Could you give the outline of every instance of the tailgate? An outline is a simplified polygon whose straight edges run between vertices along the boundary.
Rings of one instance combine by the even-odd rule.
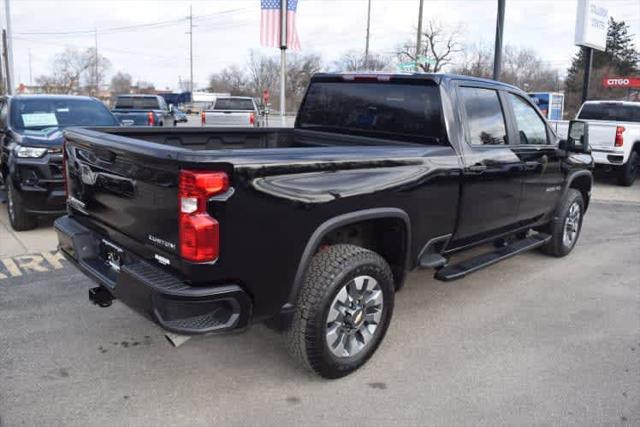
[[[141,126],[139,125],[146,126],[149,124],[149,120],[148,115],[149,111],[112,111],[112,112],[120,122],[124,125],[130,126],[134,125]]]
[[[252,126],[251,117],[254,113],[247,111],[205,111],[205,124],[208,126],[226,126],[241,127]]]
[[[593,149],[613,149],[614,147],[617,124],[613,123],[605,123],[593,121],[588,121],[589,143]]]
[[[65,131],[68,178],[68,203],[73,212],[90,219],[98,226],[103,224],[143,244],[151,244],[172,253],[178,253],[178,189],[179,166],[175,160],[168,160],[167,150],[177,149],[136,139],[126,138],[88,130]]]

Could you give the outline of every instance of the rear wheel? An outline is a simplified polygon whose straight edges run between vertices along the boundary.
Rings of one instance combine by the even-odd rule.
[[[558,257],[563,257],[572,251],[580,235],[584,210],[584,201],[581,193],[575,189],[569,189],[556,214],[556,220],[549,225],[549,231],[551,235],[550,241],[541,248],[546,253]]]
[[[625,186],[631,186],[634,182],[637,176],[640,158],[637,152],[633,151],[630,155],[629,159],[625,165],[619,168],[618,173],[618,184]]]
[[[354,245],[339,244],[322,251],[314,256],[307,272],[303,286],[299,293],[293,320],[286,333],[289,351],[302,365],[321,376],[330,379],[346,376],[360,367],[372,356],[383,339],[391,319],[394,301],[394,282],[390,267],[384,259],[374,252]]]
[[[12,228],[17,231],[24,231],[32,229],[37,226],[37,217],[29,213],[25,212],[22,199],[20,195],[16,190],[10,177],[7,177],[7,181],[6,185],[7,191],[7,211]]]

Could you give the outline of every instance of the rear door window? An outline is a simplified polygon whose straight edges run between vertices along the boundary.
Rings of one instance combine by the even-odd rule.
[[[530,145],[530,144],[543,145],[548,144],[547,130],[544,122],[536,112],[533,106],[519,96],[509,93],[508,97],[511,103],[516,121],[517,129],[519,137],[519,144]]]
[[[504,116],[497,91],[490,89],[471,87],[460,87],[460,93],[465,111],[467,120],[467,126],[468,134],[467,139],[471,145],[503,145],[507,143],[507,136]]]
[[[435,84],[422,82],[418,84],[395,82],[380,83],[376,82],[316,82],[311,85],[299,113],[298,128],[346,134],[430,144],[441,144],[443,131],[441,116],[441,104],[439,90]]]
[[[128,109],[159,109],[159,102],[157,98],[153,97],[122,97],[117,99],[115,108]]]

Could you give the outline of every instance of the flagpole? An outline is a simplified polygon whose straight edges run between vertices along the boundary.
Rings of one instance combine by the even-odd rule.
[[[285,123],[286,83],[286,60],[287,38],[287,0],[281,0],[281,8],[280,6],[281,20],[280,45],[281,53],[280,99],[280,106],[281,126],[284,127]]]

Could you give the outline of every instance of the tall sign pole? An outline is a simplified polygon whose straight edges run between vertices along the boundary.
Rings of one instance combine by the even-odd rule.
[[[493,76],[493,80],[499,80],[501,73],[502,57],[503,35],[504,24],[505,6],[505,0],[498,0],[498,6],[496,28],[495,40],[494,57]]]
[[[287,0],[281,0],[281,6],[280,10],[281,16],[280,41],[281,57],[280,99],[280,107],[281,125],[285,127],[285,114],[286,110],[285,106],[286,100],[286,60],[287,38]]]
[[[13,63],[12,40],[11,21],[10,0],[4,0],[5,6],[6,30],[6,41],[5,45],[6,53],[6,71],[7,93],[11,95],[14,91],[13,84],[13,76],[14,68]]]
[[[419,3],[418,25],[417,30],[416,52],[415,57],[417,62],[420,55],[421,54],[422,32],[423,12],[424,0],[420,0]]]
[[[369,51],[370,29],[371,7],[371,0],[368,0],[367,24],[366,31],[366,37],[365,52],[363,68],[366,70],[368,67]]]
[[[189,44],[190,66],[190,73],[189,90],[191,94],[193,100],[193,89],[194,85],[193,80],[193,28],[193,22],[192,5],[190,5],[189,20]]]

